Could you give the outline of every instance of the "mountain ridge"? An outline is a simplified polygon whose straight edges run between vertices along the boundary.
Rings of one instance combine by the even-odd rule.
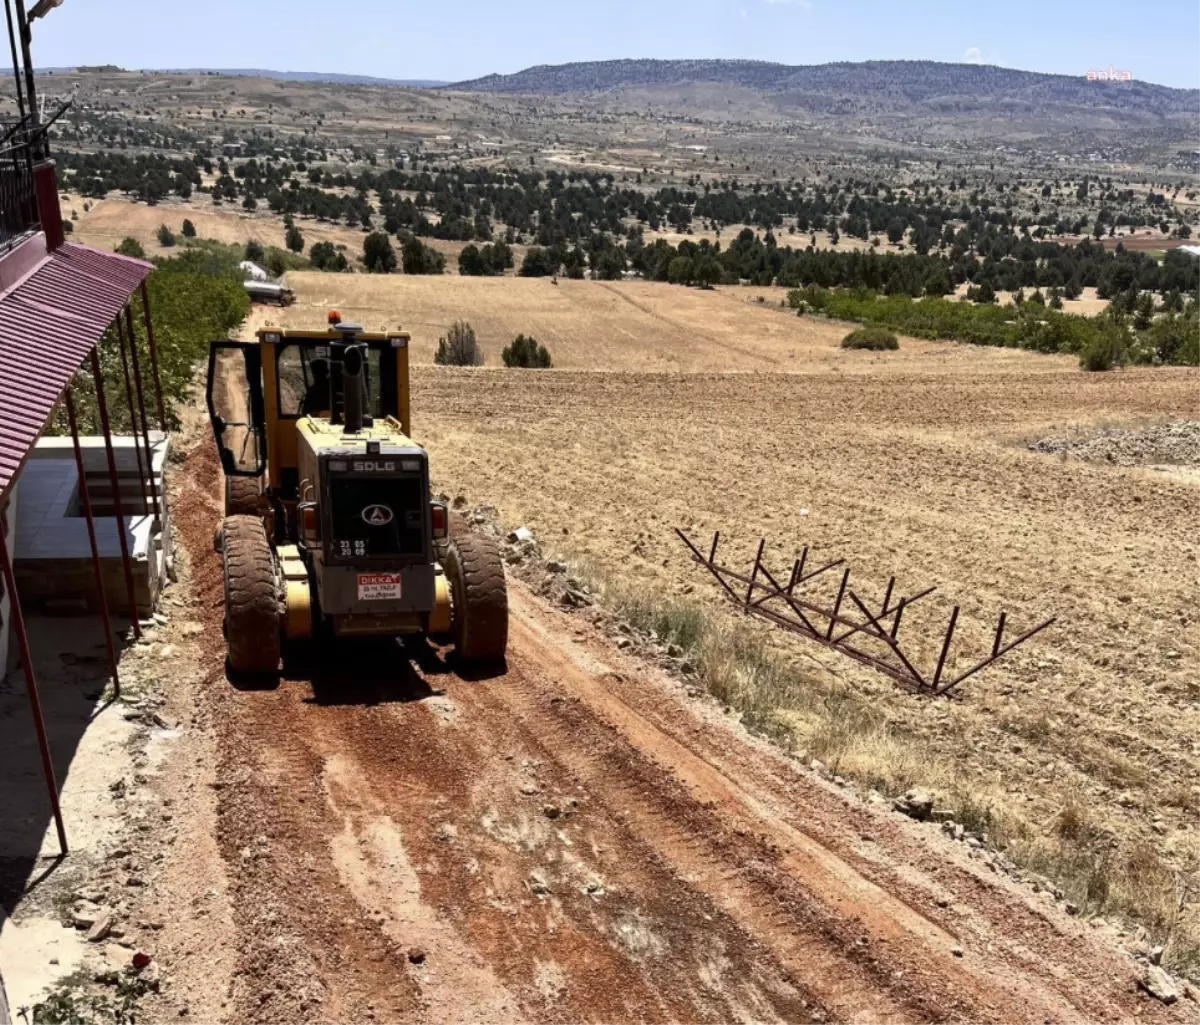
[[[1142,81],[1116,82],[1088,81],[1086,77],[1017,70],[990,65],[948,63],[922,60],[898,61],[838,62],[814,65],[789,65],[765,61],[708,59],[691,60],[627,59],[536,66],[508,75],[494,74],[442,86],[447,91],[546,95],[591,94],[630,89],[654,89],[700,84],[739,86],[784,98],[788,105],[828,109],[829,101],[838,97],[884,102],[885,107],[924,106],[958,102],[991,104],[1052,103],[1162,115],[1194,113],[1200,101],[1200,90],[1175,88]]]

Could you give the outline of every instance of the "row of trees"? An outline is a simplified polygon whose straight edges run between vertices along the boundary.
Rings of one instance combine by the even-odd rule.
[[[724,249],[719,242],[682,240],[676,247],[660,239],[647,246],[638,235],[622,244],[595,234],[581,244],[529,248],[519,271],[524,276],[546,276],[562,273],[569,277],[584,277],[585,267],[596,278],[617,279],[628,271],[648,279],[703,287],[747,281],[754,285],[815,286],[826,288],[863,288],[887,294],[947,296],[963,283],[971,283],[980,302],[993,301],[997,290],[1043,289],[1068,299],[1078,298],[1084,287],[1095,287],[1102,298],[1147,291],[1184,294],[1200,290],[1200,262],[1178,249],[1168,252],[1161,263],[1143,253],[1103,247],[1086,241],[1075,247],[1027,240],[1018,245],[989,247],[983,258],[963,251],[956,259],[933,254],[797,249],[779,245],[772,233],[760,238],[746,228]]]
[[[831,290],[812,286],[790,291],[787,302],[801,314],[816,311],[832,318],[883,327],[918,337],[955,340],[977,344],[1030,349],[1044,353],[1108,354],[1117,362],[1197,365],[1200,360],[1200,313],[1195,298],[1179,304],[1166,304],[1157,316],[1135,308],[1132,316],[1123,303],[1113,304],[1104,314],[1089,318],[1058,312],[1039,303],[1025,302],[1017,306],[973,305],[930,296],[917,301],[906,295],[881,295],[866,288]]]

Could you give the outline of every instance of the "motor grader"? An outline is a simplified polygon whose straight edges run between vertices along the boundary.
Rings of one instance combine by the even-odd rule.
[[[500,553],[491,538],[463,530],[451,531],[448,506],[431,498],[427,453],[411,437],[407,333],[371,333],[331,312],[328,327],[316,330],[260,329],[254,341],[216,341],[210,347],[206,400],[225,478],[225,517],[217,538],[224,564],[225,628],[229,668],[237,674],[275,674],[285,651],[303,641],[372,636],[424,636],[453,645],[458,659],[468,664],[502,660],[508,631],[506,582]]]

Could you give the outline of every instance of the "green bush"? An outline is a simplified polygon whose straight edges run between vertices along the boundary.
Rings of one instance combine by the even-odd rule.
[[[176,237],[172,230],[165,224],[161,224],[156,234],[159,244],[164,247],[173,247],[176,243]]]
[[[854,349],[862,349],[874,351],[897,350],[899,346],[896,336],[888,330],[877,327],[863,327],[852,332],[845,337],[841,343],[841,348]]]
[[[310,263],[315,269],[334,272],[344,272],[348,266],[348,262],[344,254],[336,249],[333,243],[329,241],[316,242],[310,247],[309,254]]]
[[[1123,362],[1128,346],[1128,337],[1122,328],[1110,322],[1101,327],[1092,339],[1087,342],[1080,351],[1079,360],[1082,369],[1091,372],[1107,371]]]
[[[510,345],[504,347],[502,351],[502,361],[506,367],[533,368],[550,368],[552,363],[550,354],[545,346],[538,343],[532,336],[527,337],[520,333]]]
[[[412,234],[407,234],[402,237],[402,265],[405,274],[441,275],[445,271],[445,257]]]
[[[197,366],[206,358],[210,341],[228,336],[248,314],[250,306],[237,265],[241,247],[206,242],[170,258],[156,258],[156,267],[146,281],[164,403],[170,427],[178,427],[172,406],[187,399]],[[121,358],[115,333],[110,329],[102,339],[99,347],[107,403],[113,429],[120,434],[130,430],[130,411],[125,392]],[[83,433],[101,432],[90,369],[83,370],[77,379],[74,395]],[[147,413],[153,430],[159,427],[153,395],[152,370],[141,311],[135,308],[133,319],[146,395]],[[51,426],[51,433],[67,433],[65,417],[60,410]]]
[[[125,237],[115,250],[119,254],[138,259],[146,259],[146,253],[144,248],[138,240],[132,237]]]
[[[445,336],[440,337],[434,359],[435,363],[441,365],[468,366],[478,366],[484,364],[483,356],[478,347],[475,332],[467,322],[461,320],[454,323]]]
[[[558,262],[548,249],[534,246],[527,251],[520,269],[520,276],[535,277],[551,276],[556,273],[558,268]]]
[[[383,232],[373,232],[365,237],[363,245],[364,255],[364,263],[368,271],[374,273],[391,273],[397,268],[397,261],[395,253],[387,234]]]

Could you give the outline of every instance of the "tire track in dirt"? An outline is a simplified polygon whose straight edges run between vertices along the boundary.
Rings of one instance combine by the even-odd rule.
[[[219,843],[233,892],[238,948],[234,1020],[824,1021],[1112,1021],[1179,1017],[1131,992],[1129,966],[1072,923],[1061,923],[881,817],[794,773],[782,759],[689,708],[653,673],[628,667],[598,639],[569,637],[573,622],[514,585],[511,657],[507,673],[487,681],[463,681],[430,646],[361,645],[312,661],[310,679],[287,679],[276,691],[236,692],[223,678],[220,559],[211,549],[219,471],[206,445],[191,455],[180,523],[210,630],[206,658],[221,759]]]

